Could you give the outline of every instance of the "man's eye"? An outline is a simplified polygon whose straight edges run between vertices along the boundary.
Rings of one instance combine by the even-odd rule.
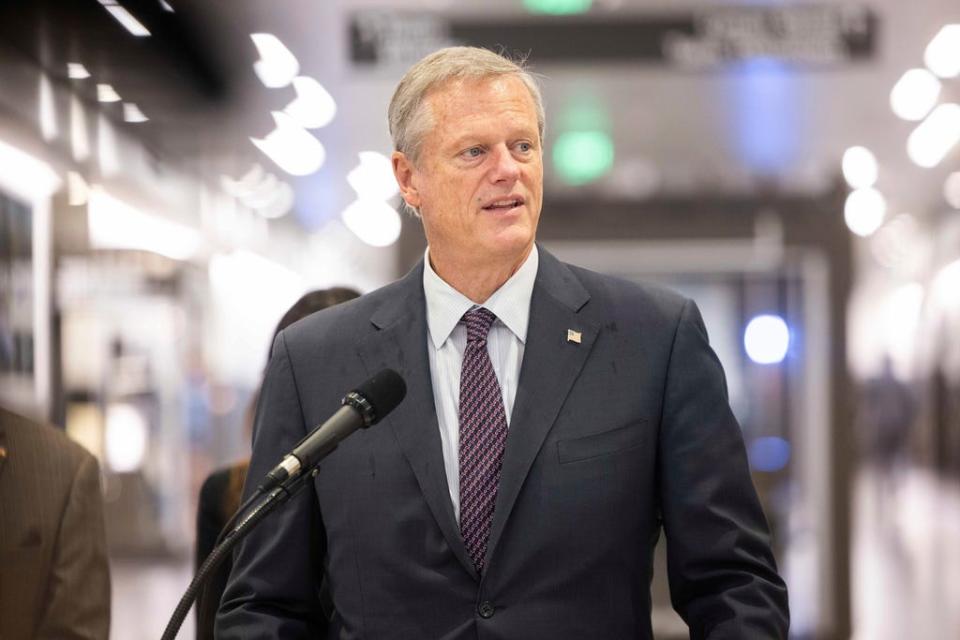
[[[518,147],[521,152],[527,152],[531,150],[533,148],[531,143],[527,142],[522,142],[518,144]]]
[[[483,150],[479,147],[473,147],[464,151],[463,155],[469,158],[474,158],[478,157],[482,154]]]

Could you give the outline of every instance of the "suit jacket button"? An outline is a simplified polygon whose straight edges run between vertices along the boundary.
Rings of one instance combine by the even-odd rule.
[[[478,612],[481,617],[485,619],[489,619],[493,616],[495,611],[495,607],[488,601],[484,601],[484,602],[480,604],[478,608]]]

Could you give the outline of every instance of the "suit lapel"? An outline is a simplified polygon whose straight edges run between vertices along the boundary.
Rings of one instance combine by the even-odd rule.
[[[529,470],[591,350],[599,330],[598,325],[579,313],[589,299],[589,294],[569,269],[540,247],[540,264],[531,302],[529,323],[518,389],[507,439],[501,476],[485,564],[489,564]],[[578,343],[572,333],[568,338],[568,330],[580,333]]]
[[[372,317],[373,333],[357,350],[369,374],[387,367],[396,370],[407,382],[407,396],[397,409],[384,419],[385,425],[392,429],[402,452],[411,466],[426,501],[451,549],[464,567],[475,579],[479,578],[467,553],[453,511],[446,476],[433,394],[427,349],[427,332],[425,302],[422,284],[423,262],[401,280],[391,301],[380,308]]]

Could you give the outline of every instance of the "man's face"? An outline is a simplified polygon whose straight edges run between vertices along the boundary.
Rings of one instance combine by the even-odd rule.
[[[477,80],[453,81],[428,93],[425,101],[432,115],[432,128],[423,138],[417,166],[401,153],[394,153],[394,169],[406,202],[420,210],[432,257],[438,260],[459,263],[473,263],[498,259],[520,259],[528,253],[533,244],[542,202],[542,152],[535,105],[529,91],[520,79],[512,76],[499,76]]]

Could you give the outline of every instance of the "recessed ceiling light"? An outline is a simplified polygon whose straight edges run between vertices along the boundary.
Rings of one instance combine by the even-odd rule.
[[[107,103],[120,101],[122,99],[110,84],[102,83],[97,83],[97,97],[98,101]]]
[[[880,192],[870,186],[853,190],[848,195],[844,207],[844,218],[849,230],[861,237],[867,237],[874,233],[882,224],[886,213],[886,200]]]
[[[53,88],[48,77],[44,74],[41,74],[39,80],[39,96],[38,94],[39,120],[41,134],[44,140],[48,142],[57,137],[58,133],[57,118],[55,109]]]
[[[80,80],[90,78],[90,74],[82,63],[69,62],[67,65],[67,71],[69,79]]]
[[[148,121],[150,119],[145,116],[135,103],[123,103],[123,109],[124,121],[128,123],[139,123]]]
[[[119,23],[132,35],[139,37],[144,37],[152,35],[149,30],[122,6],[117,3],[116,0],[99,0],[100,4],[108,11],[115,20]]]
[[[878,173],[878,165],[874,154],[866,148],[861,146],[853,146],[846,150],[842,159],[842,171],[845,179],[850,187],[857,188],[873,186],[877,179]]]
[[[923,120],[936,104],[941,90],[941,84],[935,75],[926,69],[914,68],[905,72],[891,90],[890,97],[891,108],[898,117],[911,121]]]
[[[925,51],[924,59],[927,66],[933,73],[944,78],[950,78],[960,76],[960,24],[948,24],[943,27],[931,41]]]
[[[915,164],[925,168],[931,168],[937,165],[950,151],[956,144],[960,143],[960,105],[948,102],[937,107],[908,137],[907,146],[908,155]]]
[[[255,33],[250,36],[259,54],[259,58],[254,64],[254,71],[267,88],[279,88],[290,84],[297,75],[300,69],[299,62],[293,54],[275,35],[267,33]]]

